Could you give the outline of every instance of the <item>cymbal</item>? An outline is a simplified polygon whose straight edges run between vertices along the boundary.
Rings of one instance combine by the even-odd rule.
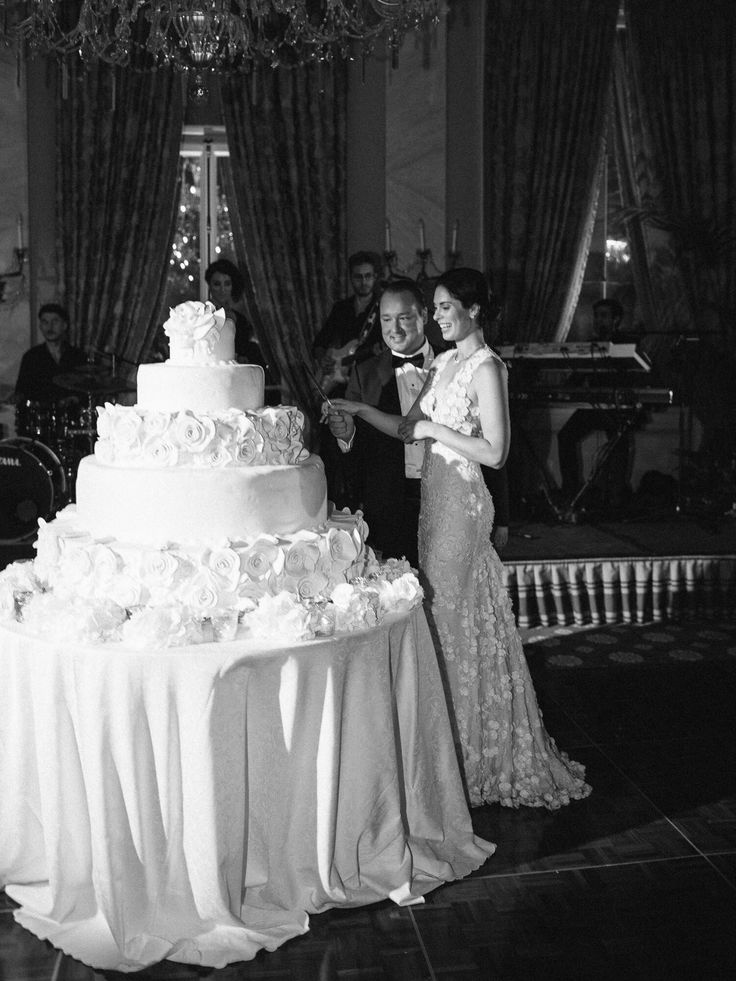
[[[135,386],[122,376],[113,376],[104,366],[88,365],[82,365],[70,371],[54,376],[54,383],[60,387],[75,392],[89,394],[112,394],[127,391],[135,391]]]

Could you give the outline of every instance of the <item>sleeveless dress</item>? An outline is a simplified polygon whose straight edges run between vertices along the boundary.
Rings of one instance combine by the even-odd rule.
[[[498,802],[506,806],[540,806],[552,809],[587,796],[591,789],[584,779],[584,767],[559,751],[544,727],[503,576],[502,565],[490,541],[494,515],[493,503],[478,466],[437,441],[426,447],[422,481],[422,501],[419,525],[419,565],[427,600],[428,616],[454,714],[455,734],[461,756],[471,805]],[[481,435],[478,405],[472,404],[467,391],[475,369],[486,360],[499,358],[486,346],[462,362],[449,386],[437,396],[437,382],[455,354],[451,350],[438,356],[420,404],[425,417],[468,435]]]

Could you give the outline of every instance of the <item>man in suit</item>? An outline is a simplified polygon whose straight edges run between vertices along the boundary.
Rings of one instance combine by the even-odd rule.
[[[347,414],[332,411],[328,417],[328,425],[341,450],[355,455],[362,507],[369,529],[369,544],[385,558],[405,556],[413,567],[417,567],[417,530],[420,500],[420,480],[424,449],[424,441],[406,444]],[[365,402],[393,415],[406,414],[422,389],[435,354],[425,334],[428,317],[426,302],[419,285],[411,280],[393,280],[384,287],[379,301],[379,317],[383,339],[388,348],[371,359],[355,364],[345,394],[346,399]],[[489,478],[499,484],[496,492],[489,486],[495,502],[501,505],[505,484],[505,473],[498,479],[494,473]],[[507,515],[501,514],[504,526],[508,523]],[[498,531],[507,530],[498,523]]]

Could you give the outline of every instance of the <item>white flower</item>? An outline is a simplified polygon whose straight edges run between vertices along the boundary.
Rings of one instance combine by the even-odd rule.
[[[116,552],[106,545],[100,543],[96,543],[90,547],[89,554],[93,574],[96,584],[107,584],[119,570],[119,558]]]
[[[283,568],[284,558],[282,550],[278,544],[277,539],[263,536],[254,543],[242,553],[242,563],[243,573],[252,580],[261,580],[272,573],[279,575]]]
[[[143,432],[143,421],[134,408],[127,406],[110,406],[109,419],[110,427],[109,438],[118,446],[130,450],[139,446]]]
[[[122,572],[115,576],[108,589],[108,594],[110,598],[120,606],[128,610],[141,604],[143,593],[143,587],[141,582],[126,572]]]
[[[147,466],[162,468],[176,466],[179,458],[179,452],[178,448],[172,440],[157,436],[151,436],[145,440],[142,451],[143,461]]]
[[[194,301],[190,300],[179,304],[174,308],[170,308],[170,317],[164,324],[164,330],[170,339],[192,338],[204,336],[216,322],[215,317],[215,306],[209,301]]]
[[[233,462],[233,456],[227,447],[219,442],[215,442],[209,448],[203,459],[203,463],[209,468],[215,469],[225,467]]]
[[[60,563],[60,578],[66,580],[67,584],[79,584],[90,576],[92,572],[92,565],[89,553],[84,547],[72,546],[70,541],[66,541]]]
[[[345,583],[337,586],[332,592],[330,597],[335,609],[335,630],[340,631],[351,631],[365,627],[373,626],[378,622],[375,593],[371,590],[364,589]]]
[[[236,462],[242,465],[250,465],[263,453],[264,441],[262,434],[256,430],[251,422],[250,428],[241,434],[238,438],[236,454]]]
[[[315,571],[305,575],[298,580],[297,587],[297,593],[301,600],[313,599],[324,594],[329,582],[328,577],[320,571]]]
[[[206,449],[215,436],[216,428],[212,419],[206,416],[198,416],[189,411],[183,411],[178,413],[174,427],[174,436],[181,446],[190,452],[195,453]]]
[[[261,598],[256,609],[244,615],[244,623],[255,637],[279,640],[286,644],[301,640],[308,639],[313,636],[310,611],[289,592],[281,592],[274,596],[267,595]]]
[[[351,534],[344,529],[334,528],[329,528],[327,534],[327,541],[330,554],[333,561],[341,563],[348,567],[358,557],[359,549]]]
[[[224,591],[216,576],[208,570],[201,570],[184,587],[181,594],[181,600],[195,611],[200,613],[213,610],[223,605],[223,595]]]
[[[171,605],[152,608],[142,608],[133,612],[130,618],[124,625],[122,631],[122,641],[137,649],[160,649],[185,643],[188,635],[186,617],[181,607]]]
[[[234,549],[230,548],[212,549],[209,555],[207,562],[208,567],[227,590],[236,590],[239,584],[241,572],[240,557]]]
[[[267,407],[262,410],[262,426],[265,434],[269,441],[276,444],[282,449],[287,449],[290,441],[290,432],[291,426],[289,418],[279,407]]]
[[[392,612],[398,613],[407,612],[419,604],[423,596],[423,592],[418,580],[413,573],[405,573],[393,581],[382,579],[377,580],[372,584],[377,590],[380,610],[385,613]]]
[[[145,438],[149,438],[157,436],[162,437],[166,432],[171,422],[172,414],[164,411],[149,409],[142,413],[143,423],[143,429]]]
[[[180,560],[173,552],[163,549],[145,553],[141,562],[141,571],[144,582],[151,589],[172,589],[180,564]]]
[[[320,557],[320,550],[317,544],[299,540],[293,542],[286,552],[285,557],[284,570],[287,575],[297,576],[305,572],[309,573],[315,570]]]

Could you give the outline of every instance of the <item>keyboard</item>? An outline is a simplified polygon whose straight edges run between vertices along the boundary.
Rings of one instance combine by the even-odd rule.
[[[539,386],[525,391],[511,391],[509,395],[510,401],[529,403],[555,405],[569,405],[574,403],[602,408],[612,408],[642,405],[671,405],[673,400],[673,390],[662,388],[630,387],[610,388],[569,388],[561,387],[546,389]]]
[[[651,371],[651,363],[645,353],[638,351],[636,343],[623,343],[607,341],[587,341],[585,342],[561,342],[539,343],[533,342],[514,345],[502,345],[497,350],[502,360],[525,362],[531,367],[539,369],[573,369],[594,371],[609,370],[618,370]]]

